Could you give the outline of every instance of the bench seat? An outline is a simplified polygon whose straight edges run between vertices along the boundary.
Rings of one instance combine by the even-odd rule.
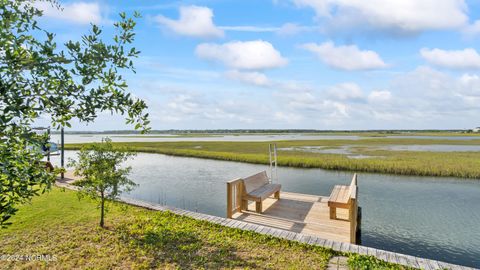
[[[281,190],[281,185],[279,184],[267,184],[249,193],[247,193],[244,197],[248,199],[248,200],[257,201],[262,201],[264,200],[273,194]]]
[[[328,200],[328,206],[330,210],[330,219],[337,219],[336,214],[336,208],[349,209],[349,212],[354,210],[352,208],[356,205],[355,203],[357,195],[358,190],[357,185],[357,175],[355,174],[350,185],[349,186],[341,185],[335,185],[330,196]]]
[[[262,211],[262,204],[263,200],[264,200],[272,195],[277,199],[280,199],[281,184],[273,184],[269,183],[269,179],[265,171],[259,173],[243,179],[242,205],[240,209],[245,210],[248,208],[248,201],[256,201],[256,212],[261,213]]]

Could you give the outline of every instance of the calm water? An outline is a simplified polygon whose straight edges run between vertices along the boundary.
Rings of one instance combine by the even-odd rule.
[[[357,140],[363,138],[358,136],[351,136],[347,135],[343,136],[339,135],[314,135],[292,134],[257,135],[224,135],[205,137],[184,137],[167,134],[158,134],[137,136],[112,134],[65,134],[65,143],[75,143],[100,142],[105,137],[110,137],[115,142],[153,142],[196,141],[265,141],[288,140]],[[56,143],[60,142],[60,135],[56,134],[51,135],[52,140],[51,141]],[[163,137],[157,137],[159,136],[165,136]]]
[[[480,151],[480,145],[437,145],[431,144],[433,145],[389,145],[382,147],[377,147],[380,149],[398,151],[416,151],[439,152],[476,152]]]
[[[372,138],[376,137],[364,137],[345,135],[326,135],[322,134],[316,135],[292,134],[259,135],[223,135],[207,137],[179,137],[169,134],[156,134],[131,137],[133,135],[103,134],[65,134],[65,143],[75,143],[100,142],[103,137],[110,137],[115,142],[151,142],[184,141],[265,141],[288,140],[358,140]],[[470,136],[392,136],[381,137],[382,138],[427,139],[431,139],[462,140],[471,140],[480,139],[480,135],[476,137]],[[51,135],[53,142],[58,143],[60,142],[60,135],[56,134]],[[155,137],[157,136],[165,136],[163,137]]]
[[[478,227],[480,223],[480,181],[455,179],[451,178],[409,177],[360,173],[359,178],[359,202],[362,209],[362,245],[423,257],[476,267],[480,267],[480,235]],[[239,177],[246,176],[267,169],[267,166],[241,163],[169,156],[154,154],[140,154],[128,164],[134,168],[131,177],[140,185],[127,196],[157,203],[165,203],[169,205],[219,216],[225,216],[226,202],[226,181]],[[353,173],[327,171],[318,169],[279,168],[278,173],[282,189],[286,191],[328,196],[335,184],[349,184]],[[73,156],[75,152],[67,151],[66,156]],[[54,162],[58,162],[58,157],[54,157]]]

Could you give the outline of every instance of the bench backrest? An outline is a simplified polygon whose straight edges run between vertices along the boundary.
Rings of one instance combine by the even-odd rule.
[[[256,174],[245,178],[243,180],[243,184],[244,190],[247,194],[269,183],[269,179],[265,170],[261,172]]]
[[[356,200],[357,194],[357,176],[355,173],[349,186],[340,185],[336,185],[332,191],[332,192],[329,198],[329,201],[337,203],[347,204],[351,204],[353,200]]]
[[[354,174],[354,175],[352,179],[351,183],[349,187],[349,200],[354,199],[356,199],[357,195],[357,174]]]

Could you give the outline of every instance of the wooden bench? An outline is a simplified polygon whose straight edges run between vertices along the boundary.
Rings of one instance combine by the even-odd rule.
[[[259,173],[243,179],[242,205],[241,208],[243,210],[247,210],[248,206],[248,201],[256,201],[256,212],[261,213],[262,211],[262,202],[267,198],[273,194],[275,199],[280,199],[281,184],[270,184],[266,171],[264,171]]]
[[[357,182],[357,176],[355,173],[349,186],[339,185],[335,185],[330,196],[328,200],[328,205],[330,209],[330,219],[337,219],[336,214],[336,208],[349,209],[349,221],[354,222],[352,219],[354,219],[356,215],[357,207],[357,195],[358,191]]]

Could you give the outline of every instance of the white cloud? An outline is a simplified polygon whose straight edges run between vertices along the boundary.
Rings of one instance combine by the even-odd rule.
[[[309,32],[319,30],[319,27],[315,26],[305,26],[294,23],[284,23],[276,32],[276,33],[282,36],[286,36],[293,35],[304,32]]]
[[[193,100],[191,96],[183,94],[181,94],[170,101],[167,105],[168,108],[175,111],[175,112],[183,114],[192,114],[196,112],[199,108],[199,104]]]
[[[436,66],[449,68],[460,69],[473,69],[480,68],[480,56],[476,50],[472,48],[467,48],[463,50],[451,50],[431,49],[423,48],[420,52],[421,56],[429,63]]]
[[[285,112],[281,111],[275,112],[274,119],[284,122],[294,124],[303,119],[302,115],[294,113]]]
[[[47,2],[39,1],[35,2],[35,6],[39,9],[43,11],[43,16],[79,24],[86,24],[93,23],[98,24],[103,21],[101,13],[101,9],[98,3],[90,2],[74,2],[63,4],[61,4],[61,10]]]
[[[339,84],[329,88],[327,92],[330,97],[337,100],[360,100],[364,98],[364,95],[361,89],[357,84],[353,83],[343,83]]]
[[[476,119],[479,112],[478,105],[480,101],[480,74],[466,74],[456,77],[429,67],[421,66],[412,71],[395,76],[393,80],[384,85],[389,90],[376,90],[364,92],[360,86],[354,83],[341,83],[324,89],[288,91],[282,90],[275,95],[286,119],[289,115],[297,115],[301,117],[300,122],[311,126],[317,124],[325,125],[325,128],[387,128],[457,128],[470,127],[472,120]]]
[[[360,50],[356,45],[342,46],[337,46],[332,42],[326,42],[321,44],[311,43],[303,44],[301,47],[317,55],[319,59],[331,67],[339,69],[352,71],[355,70],[364,70],[386,68],[387,66],[376,52],[369,50]]]
[[[258,86],[264,86],[262,87],[270,86],[271,82],[265,74],[258,72],[243,72],[236,70],[226,71],[225,76],[230,79],[242,82],[249,84],[252,84]]]
[[[477,75],[464,74],[463,76],[455,77],[450,74],[427,67],[418,67],[417,69],[397,77],[388,88],[396,92],[396,106],[391,110],[401,111],[415,121],[421,121],[415,117],[420,117],[423,121],[436,121],[438,126],[450,121],[453,126],[457,126],[461,123],[465,123],[470,122],[478,116],[478,105],[480,101],[480,92],[478,88],[480,81]]]
[[[338,102],[326,100],[323,104],[326,108],[330,107],[334,109],[331,112],[330,117],[335,118],[346,118],[350,117],[349,113],[348,112],[348,107],[346,104]]]
[[[206,7],[194,6],[181,6],[180,9],[180,16],[178,20],[174,20],[161,15],[156,16],[154,19],[157,22],[165,26],[177,34],[181,35],[204,38],[220,37],[224,37],[224,32],[215,25],[212,20],[214,15],[212,10]]]
[[[463,29],[463,33],[468,36],[470,37],[474,37],[478,35],[480,35],[480,20],[477,20],[471,24],[468,25]]]
[[[273,26],[274,27],[262,26],[253,26],[249,25],[237,26],[219,26],[220,29],[227,31],[244,32],[248,32],[263,33],[268,32],[275,33],[282,36],[294,35],[303,32],[307,32],[316,30],[320,29],[316,26],[305,26],[294,23],[285,23],[279,27]]]
[[[195,52],[197,56],[203,59],[222,63],[229,68],[238,69],[258,70],[275,68],[284,66],[289,62],[268,42],[260,40],[242,42],[240,41],[235,41],[222,44],[204,43],[197,46]]]
[[[460,77],[459,81],[461,86],[460,89],[460,93],[465,96],[474,97],[480,98],[480,76],[477,75],[465,74]]]
[[[426,103],[433,102],[433,100],[446,100],[452,97],[452,90],[456,89],[455,80],[453,77],[443,72],[439,71],[427,66],[420,66],[412,71],[400,74],[393,80],[392,85],[388,88],[391,90],[395,90],[397,94],[401,95],[404,97],[411,97]]]
[[[372,29],[387,30],[403,33],[412,33],[428,30],[450,29],[462,27],[468,21],[467,10],[467,6],[464,0],[391,0],[387,1],[383,0],[371,0],[367,1],[361,0],[292,0],[298,7],[309,7],[314,9],[318,18],[328,20],[333,26],[358,27],[365,26]]]
[[[219,28],[223,30],[229,31],[248,32],[255,32],[259,33],[264,32],[275,32],[279,30],[279,28],[277,27],[271,27],[251,26],[220,26]]]
[[[382,90],[384,91],[373,91],[369,94],[367,100],[368,98],[369,103],[380,104],[386,103],[392,100],[392,95],[390,91]]]

